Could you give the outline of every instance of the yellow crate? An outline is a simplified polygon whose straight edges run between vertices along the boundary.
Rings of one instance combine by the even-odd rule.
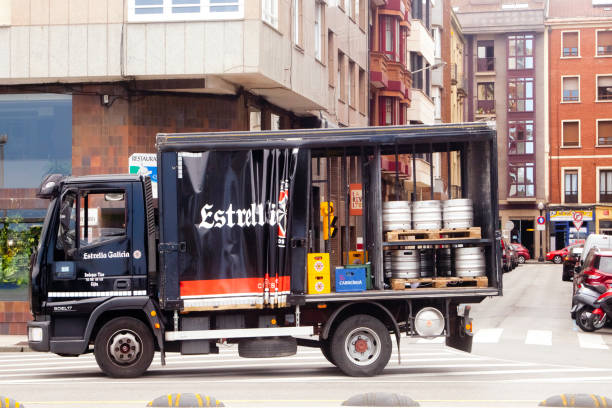
[[[331,292],[330,275],[330,261],[328,253],[309,253],[307,262],[308,292],[310,294],[326,294]]]

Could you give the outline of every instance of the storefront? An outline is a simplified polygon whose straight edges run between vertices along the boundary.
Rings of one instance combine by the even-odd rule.
[[[596,221],[597,219],[596,228],[596,233],[599,234],[612,235],[612,206],[596,206]]]
[[[549,207],[548,216],[549,227],[550,251],[557,250],[581,241],[585,240],[588,234],[596,232],[595,211],[595,207],[568,208],[563,207]],[[582,215],[582,225],[578,231],[574,224],[574,214],[579,213]]]

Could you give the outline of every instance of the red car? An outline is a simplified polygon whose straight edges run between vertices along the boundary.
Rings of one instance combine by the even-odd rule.
[[[555,251],[548,252],[546,255],[546,259],[547,261],[551,261],[556,264],[560,264],[563,262],[563,258],[569,253],[569,246]]]
[[[512,245],[515,249],[517,253],[518,259],[519,264],[524,264],[526,260],[532,259],[531,258],[528,249],[521,244],[519,243],[512,243]]]

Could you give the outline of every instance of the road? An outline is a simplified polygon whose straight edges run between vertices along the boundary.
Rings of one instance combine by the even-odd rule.
[[[612,330],[607,329],[593,334],[582,333],[569,318],[571,283],[560,281],[561,266],[530,264],[520,267],[504,276],[505,296],[489,299],[473,308],[476,332],[472,354],[467,354],[450,349],[436,341],[402,339],[402,364],[398,366],[396,353],[383,374],[375,378],[349,378],[342,375],[324,359],[317,349],[301,348],[296,356],[279,359],[240,359],[234,347],[222,348],[219,355],[197,356],[169,355],[167,367],[161,368],[158,357],[145,377],[128,380],[110,379],[102,375],[91,355],[74,358],[64,358],[48,354],[28,353],[7,353],[0,355],[0,391],[30,407],[141,407],[157,396],[177,392],[197,392],[216,397],[230,407],[334,407],[357,393],[384,391],[408,395],[428,407],[533,407],[544,398],[561,393],[598,393],[612,398]]]

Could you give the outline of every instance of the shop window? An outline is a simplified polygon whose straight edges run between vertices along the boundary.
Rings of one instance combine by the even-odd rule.
[[[600,170],[599,177],[600,177],[599,184],[599,202],[612,203],[612,170]]]
[[[477,46],[477,71],[482,72],[495,71],[494,45],[494,41],[478,41]]]
[[[509,112],[533,112],[534,108],[534,92],[533,85],[534,79],[529,77],[525,78],[511,78],[508,82],[508,108]]]
[[[562,121],[562,147],[580,147],[580,121]]]
[[[509,163],[509,192],[508,196],[512,198],[516,198],[535,197],[535,164],[531,162],[526,163]]]
[[[572,57],[579,56],[579,32],[562,32],[562,41],[563,57]]]
[[[534,69],[534,64],[533,50],[534,42],[534,36],[531,34],[527,34],[523,35],[512,35],[508,36],[508,70],[517,70]]]
[[[508,142],[509,154],[515,155],[530,154],[534,153],[534,120],[527,120],[525,121],[509,121],[508,126]]]
[[[609,76],[597,76],[597,101],[603,101],[612,100],[612,76],[608,75]]]
[[[42,94],[6,94],[0,96],[0,188],[37,188],[45,175],[53,173],[66,174],[72,174],[72,97],[68,95]]]
[[[612,56],[612,30],[601,30],[597,32],[597,56]]]
[[[579,101],[579,77],[575,76],[575,77],[562,77],[563,97],[563,102],[574,102]]]
[[[597,146],[612,146],[612,120],[597,120]]]
[[[578,170],[564,170],[564,202],[569,204],[574,203],[578,203]]]

